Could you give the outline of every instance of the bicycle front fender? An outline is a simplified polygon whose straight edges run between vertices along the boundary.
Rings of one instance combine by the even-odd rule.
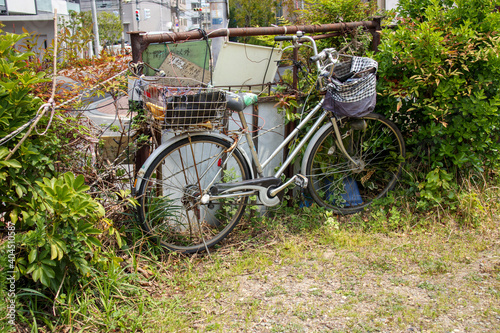
[[[147,159],[138,171],[136,176],[136,180],[134,188],[136,193],[138,191],[144,180],[143,176],[148,168],[153,162],[160,153],[167,147],[171,145],[188,137],[188,133],[178,136],[172,137],[162,144],[156,149],[153,152]],[[193,137],[204,135],[208,135],[219,138],[226,141],[230,144],[234,143],[233,139],[225,135],[219,133],[207,132],[197,132],[189,135]],[[245,151],[237,146],[236,149],[240,152],[245,159],[249,166],[252,165],[251,161]],[[253,168],[250,167],[251,177],[253,179],[254,177]]]
[[[318,141],[321,136],[329,129],[333,126],[331,122],[329,121],[325,124],[317,131],[309,142],[303,157],[301,165],[301,173],[305,173],[307,162],[309,160],[315,142]],[[306,177],[308,175],[302,174]]]

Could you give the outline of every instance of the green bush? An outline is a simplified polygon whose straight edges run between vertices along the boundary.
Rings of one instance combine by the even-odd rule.
[[[341,22],[353,22],[366,20],[376,12],[376,2],[368,2],[360,0],[342,0],[338,1],[324,0],[312,0],[314,1],[309,1],[305,4],[306,8],[303,12],[304,20],[310,24],[329,24]]]
[[[354,22],[371,20],[375,14],[377,9],[377,5],[375,1],[352,0],[339,0],[335,1],[327,0],[314,0],[306,2],[304,10],[301,11],[301,16],[304,24],[330,24],[342,22]],[[369,32],[361,28],[358,29],[345,31],[344,35],[321,40],[318,41],[318,48],[334,47],[349,54],[362,55],[369,49],[372,37]]]
[[[379,61],[378,101],[376,111],[392,118],[403,132],[413,167],[410,172],[414,174],[418,190],[427,203],[439,203],[449,199],[454,200],[453,189],[460,180],[460,173],[485,172],[500,167],[499,143],[500,113],[500,36],[496,31],[500,25],[500,14],[495,11],[496,1],[484,0],[456,0],[453,6],[448,6],[446,1],[430,1],[401,1],[401,12],[407,15],[394,31],[385,29],[379,51],[374,57]]]
[[[72,118],[64,117],[54,117],[51,128],[42,136],[35,130],[17,150],[13,149],[27,133],[27,128],[9,140],[3,140],[0,146],[0,180],[2,184],[0,191],[0,218],[3,224],[14,224],[16,233],[15,272],[19,287],[38,288],[40,283],[47,288],[57,291],[65,273],[69,274],[68,281],[87,275],[90,269],[90,263],[101,257],[96,256],[101,243],[94,237],[102,232],[98,227],[104,215],[104,208],[86,193],[89,188],[85,185],[83,176],[76,177],[71,173],[59,174],[58,169],[64,169],[68,157],[64,157],[64,146],[80,127],[66,124]],[[16,46],[23,38],[27,38],[28,34],[17,35],[3,32],[0,41],[0,138],[4,138],[34,119],[42,103],[41,99],[34,96],[32,92],[41,84],[48,81],[44,72],[36,72],[27,65],[35,53],[17,51]],[[40,132],[47,126],[49,117],[45,116],[38,124]],[[6,251],[6,243],[2,236],[0,244],[0,252]],[[8,269],[0,270],[0,280],[5,279]]]
[[[17,243],[19,244],[15,270],[16,278],[29,277],[35,282],[40,281],[44,286],[57,290],[64,276],[68,274],[70,280],[75,280],[90,273],[89,262],[100,257],[94,257],[94,250],[101,247],[101,242],[94,236],[101,234],[102,230],[95,227],[104,215],[104,208],[86,193],[90,188],[84,184],[84,177],[80,174],[77,178],[69,172],[54,178],[43,178],[43,181],[36,181],[36,193],[23,209],[15,210],[13,215],[18,233]],[[17,219],[18,212],[22,215],[22,219]]]
[[[57,136],[50,133],[44,136],[33,136],[22,145],[8,161],[6,158],[27,130],[19,134],[0,146],[0,179],[3,184],[0,190],[0,214],[8,216],[14,208],[23,204],[24,198],[32,195],[32,185],[34,181],[44,176],[49,177],[55,174],[54,158],[58,154],[60,141]],[[47,81],[43,72],[36,73],[27,68],[27,62],[34,54],[30,52],[21,53],[15,50],[15,45],[28,34],[19,35],[4,33],[0,42],[0,138],[5,137],[33,119],[42,101],[31,94],[34,85]]]

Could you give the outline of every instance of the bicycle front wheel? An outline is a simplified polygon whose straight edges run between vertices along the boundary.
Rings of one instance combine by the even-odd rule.
[[[244,197],[226,198],[202,204],[201,199],[202,195],[206,193],[207,188],[216,183],[238,182],[251,177],[250,169],[246,160],[237,149],[230,150],[231,144],[225,140],[207,135],[202,135],[183,139],[167,147],[153,162],[147,169],[137,194],[139,204],[138,211],[139,220],[146,232],[159,240],[162,246],[170,250],[186,253],[192,253],[207,249],[222,240],[237,225],[243,214],[248,198]]]
[[[401,133],[395,125],[381,115],[372,113],[362,118],[344,119],[339,127],[342,138],[342,143],[337,140],[332,126],[315,142],[309,158],[306,164],[306,174],[309,179],[308,190],[313,200],[320,205],[341,214],[351,214],[362,210],[375,199],[383,197],[394,187],[401,172],[405,156],[405,147]],[[354,161],[350,161],[340,149],[342,144]]]

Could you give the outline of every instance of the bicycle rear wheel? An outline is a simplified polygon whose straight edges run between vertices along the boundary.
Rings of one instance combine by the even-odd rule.
[[[375,199],[383,197],[394,187],[401,172],[405,154],[405,147],[401,133],[395,125],[381,115],[372,113],[360,119],[344,119],[340,130],[342,137],[342,142],[348,153],[359,166],[348,160],[341,151],[332,125],[316,142],[309,143],[314,145],[306,165],[306,174],[309,179],[308,190],[313,200],[320,205],[341,214],[351,214],[362,210]]]
[[[153,162],[146,170],[140,187],[137,194],[139,205],[138,210],[138,218],[146,232],[159,240],[162,246],[170,250],[186,253],[191,253],[205,250],[222,240],[237,224],[243,215],[247,197],[226,198],[221,200],[202,204],[200,193],[204,194],[208,187],[216,183],[235,182],[251,178],[250,169],[246,160],[237,149],[227,152],[231,144],[223,139],[207,135],[202,135],[183,139],[167,147]]]

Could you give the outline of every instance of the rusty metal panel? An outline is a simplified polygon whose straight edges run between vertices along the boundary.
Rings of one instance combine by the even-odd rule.
[[[151,67],[164,71],[166,77],[184,77],[207,83],[211,80],[211,76],[209,64],[210,54],[209,49],[210,45],[210,41],[191,41],[193,42],[175,43],[161,43],[149,45],[142,55],[144,63],[148,64],[144,70],[144,74],[152,76],[157,74]]]

